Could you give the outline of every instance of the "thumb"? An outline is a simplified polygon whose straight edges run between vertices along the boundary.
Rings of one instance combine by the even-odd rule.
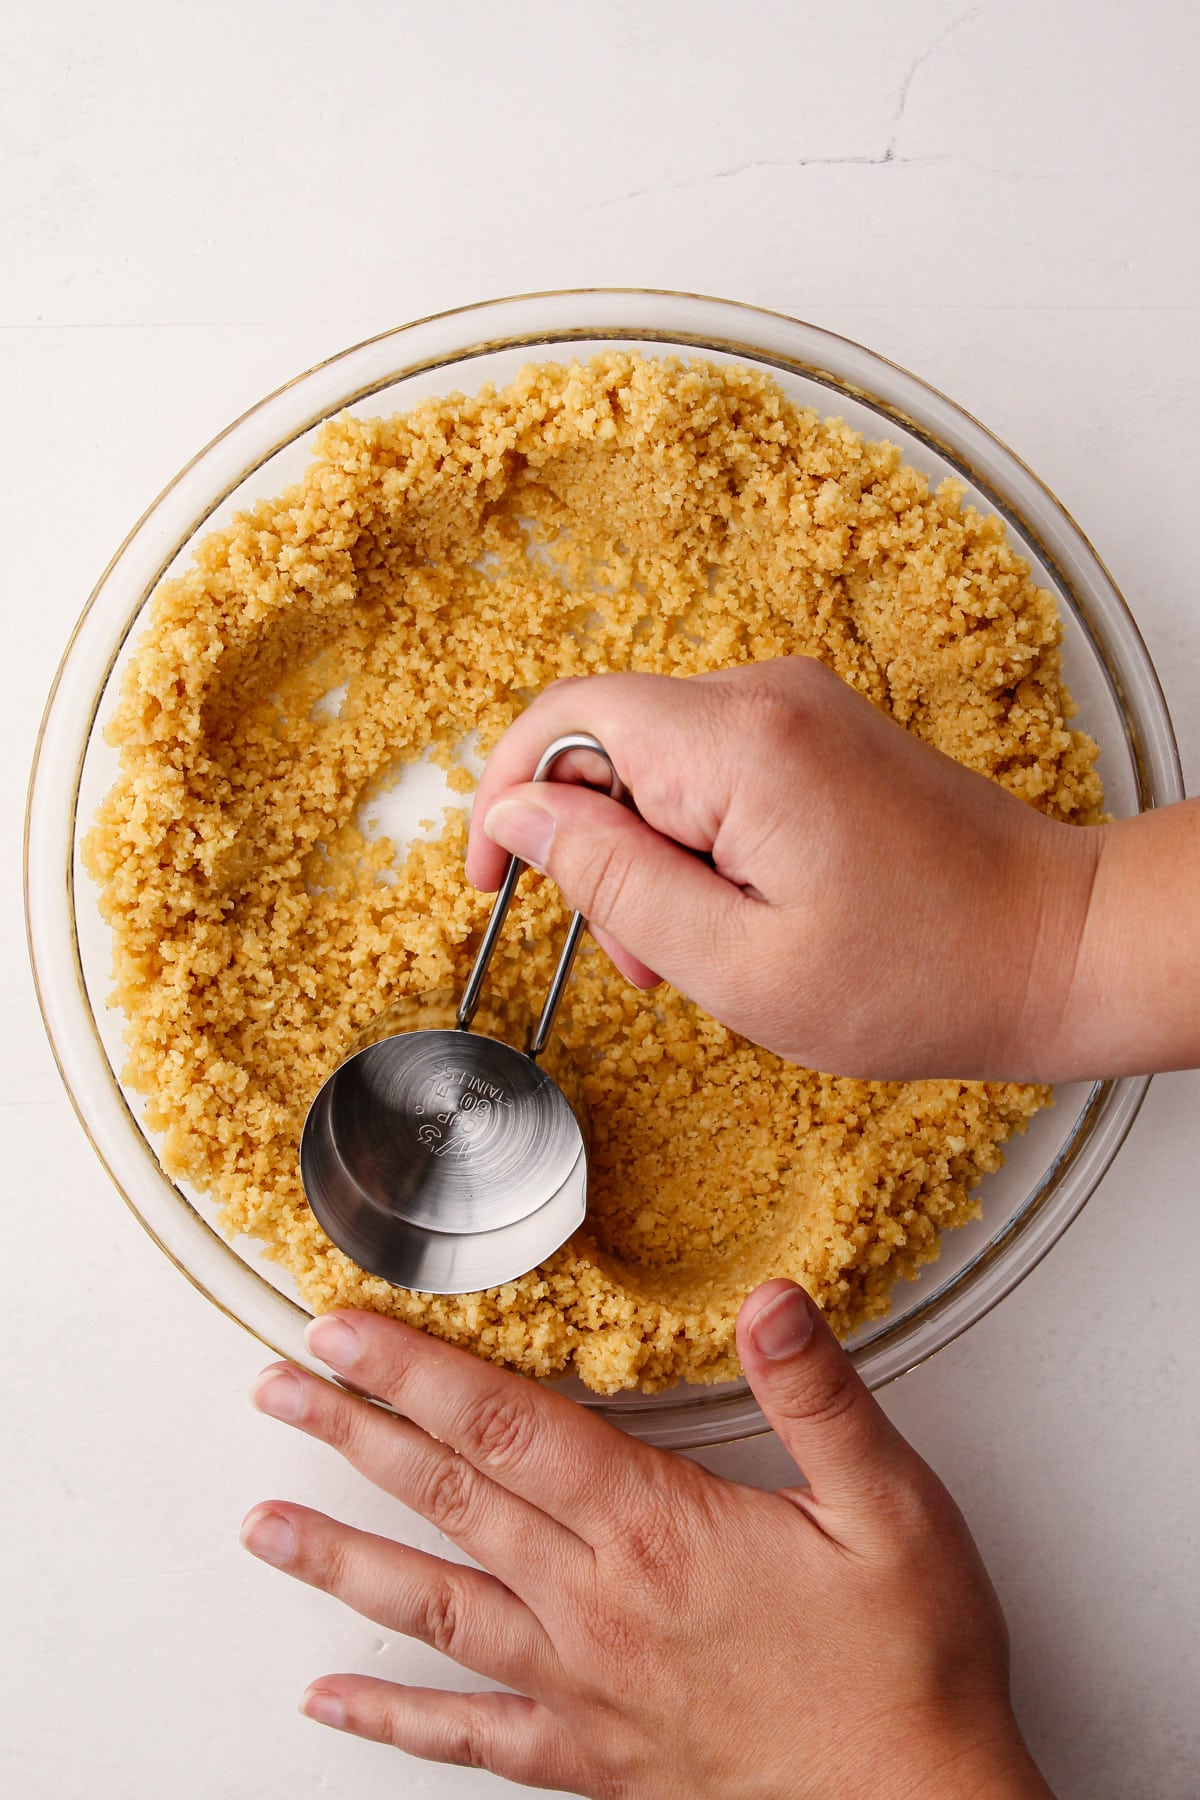
[[[765,1416],[806,1477],[820,1510],[849,1517],[874,1511],[882,1493],[891,1499],[900,1485],[909,1486],[925,1466],[875,1401],[811,1298],[794,1282],[777,1279],[760,1286],[745,1300],[738,1319],[737,1341],[744,1372]]]
[[[723,975],[737,964],[749,900],[691,851],[655,830],[626,807],[587,786],[547,782],[513,787],[492,805],[483,821],[486,837],[553,879],[567,900],[604,939],[614,940],[635,958],[704,1005],[720,1000]]]

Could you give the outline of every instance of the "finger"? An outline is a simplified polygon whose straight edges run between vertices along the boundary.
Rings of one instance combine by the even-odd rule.
[[[654,988],[663,978],[626,950],[602,927],[589,925],[589,931],[595,941],[624,976],[634,985],[643,989]]]
[[[889,1512],[901,1487],[907,1490],[925,1467],[873,1398],[808,1294],[791,1281],[773,1280],[756,1289],[744,1303],[737,1324],[737,1344],[744,1371],[762,1411],[810,1483],[811,1493],[801,1501],[833,1537]]]
[[[575,1535],[536,1506],[496,1484],[445,1442],[437,1442],[411,1420],[398,1418],[303,1371],[279,1363],[262,1372],[252,1395],[257,1408],[329,1444],[371,1481],[427,1520],[518,1594],[552,1615],[576,1568],[591,1556]]]
[[[308,1508],[284,1502],[268,1502],[254,1508],[242,1523],[241,1542],[253,1555],[344,1602],[355,1611],[385,1627],[421,1641],[477,1673],[530,1692],[539,1692],[557,1661],[547,1635],[528,1607],[497,1578],[343,1524]]]
[[[702,1004],[720,1002],[728,1013],[728,974],[740,961],[752,925],[765,909],[698,857],[616,802],[590,789],[550,784],[530,784],[505,791],[485,817],[484,831],[504,848],[552,876],[570,905],[582,912],[592,929],[612,938],[650,971],[656,971]]]
[[[357,1386],[381,1398],[444,1445],[459,1452],[460,1479],[469,1495],[479,1475],[508,1498],[515,1497],[591,1544],[631,1504],[651,1455],[646,1448],[566,1398],[407,1325],[369,1312],[335,1312],[315,1320],[305,1333],[309,1349]]]
[[[726,807],[725,780],[737,771],[724,767],[712,721],[724,695],[720,676],[702,681],[645,674],[617,673],[553,682],[514,722],[491,755],[474,798],[466,862],[467,878],[487,892],[499,886],[508,859],[485,834],[484,821],[497,798],[508,788],[530,781],[540,757],[552,740],[570,731],[588,731],[600,739],[643,818],[670,837],[707,853]],[[663,757],[663,739],[670,739],[671,756]],[[568,783],[554,782],[543,785],[560,788]]]
[[[587,1778],[562,1727],[544,1707],[525,1696],[496,1693],[463,1694],[418,1687],[405,1687],[364,1676],[332,1675],[313,1683],[302,1698],[300,1711],[316,1721],[377,1742],[385,1743],[427,1760],[486,1770],[518,1783],[577,1791]]]

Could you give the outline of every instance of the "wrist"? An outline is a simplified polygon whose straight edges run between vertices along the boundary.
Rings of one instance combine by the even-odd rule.
[[[954,1704],[916,1702],[875,1717],[868,1731],[842,1745],[837,1764],[787,1792],[819,1794],[826,1800],[964,1800],[986,1795],[987,1800],[1054,1800],[1053,1792],[1041,1774],[1025,1742],[1006,1694],[977,1693]]]
[[[984,1076],[993,1079],[1052,1082],[1073,1079],[1090,1072],[1079,1064],[1088,1057],[1083,1041],[1079,975],[1108,827],[1069,825],[1032,815],[1013,847],[1009,892],[1000,899],[1010,956],[997,958],[996,977],[1003,990],[994,996],[993,1018],[1000,1026]]]
[[[1100,850],[1059,1034],[1060,1079],[1074,1076],[1109,1077],[1196,1065],[1200,1057],[1200,803],[1194,800],[1095,828]]]
[[[970,1730],[947,1734],[933,1732],[915,1744],[901,1766],[898,1760],[893,1785],[872,1790],[882,1800],[964,1800],[968,1796],[986,1795],[989,1800],[1053,1800],[1053,1795],[1025,1743],[1011,1710],[990,1726],[977,1721]]]

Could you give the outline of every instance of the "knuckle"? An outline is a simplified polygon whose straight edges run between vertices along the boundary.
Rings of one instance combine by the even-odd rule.
[[[348,1551],[346,1543],[337,1535],[336,1529],[327,1525],[322,1529],[314,1529],[314,1522],[295,1519],[293,1524],[296,1540],[293,1568],[306,1581],[324,1591],[336,1594],[345,1587],[348,1573]]]
[[[684,1559],[684,1548],[678,1520],[677,1507],[648,1484],[625,1524],[615,1547],[627,1579],[642,1588],[673,1588],[678,1585]]]
[[[464,1457],[451,1453],[444,1462],[440,1462],[426,1482],[424,1492],[418,1496],[418,1510],[448,1536],[453,1537],[464,1528],[475,1503],[477,1480],[475,1473]]]
[[[438,1579],[436,1584],[424,1595],[416,1623],[416,1636],[441,1653],[453,1658],[460,1643],[466,1608],[466,1598],[459,1580],[451,1573]]]
[[[349,1729],[395,1749],[410,1754],[414,1753],[414,1738],[413,1721],[407,1709],[395,1703],[394,1689],[383,1696],[382,1705],[377,1701],[355,1707],[347,1702],[347,1725]]]
[[[656,1514],[636,1520],[627,1530],[622,1548],[624,1561],[630,1570],[648,1584],[659,1582],[674,1564],[676,1557],[676,1547],[668,1525]]]
[[[738,692],[738,702],[741,712],[741,722],[751,741],[758,740],[773,749],[793,744],[802,728],[806,709],[805,680],[798,681],[792,691],[785,691],[765,676],[748,681]]]
[[[918,1457],[906,1471],[904,1479],[886,1485],[886,1500],[897,1527],[897,1534],[904,1541],[940,1547],[969,1531],[966,1522],[952,1497],[935,1472]]]
[[[323,1396],[320,1436],[332,1447],[353,1464],[362,1451],[364,1435],[373,1418],[374,1410],[368,1401],[331,1389],[326,1400]]]
[[[485,1710],[476,1705],[468,1704],[452,1726],[447,1747],[446,1760],[459,1766],[480,1769],[491,1768],[493,1737],[490,1720]]]
[[[801,1397],[800,1411],[805,1423],[823,1428],[835,1425],[847,1417],[856,1407],[861,1397],[861,1390],[856,1381],[841,1371],[835,1370],[813,1380]]]
[[[332,1393],[319,1436],[350,1465],[377,1482],[382,1458],[388,1453],[392,1440],[388,1434],[397,1415],[391,1406],[365,1397],[346,1393]]]
[[[566,696],[575,695],[578,688],[589,678],[579,675],[568,675],[557,677],[549,682],[536,693],[531,700],[526,713],[539,716],[549,710],[553,712],[557,704]]]
[[[627,1777],[623,1774],[603,1773],[594,1778],[595,1784],[592,1790],[595,1800],[629,1800],[635,1790]]]
[[[775,663],[752,666],[728,697],[748,741],[782,754],[803,754],[819,742],[836,691],[844,685],[838,676],[814,655],[796,655]]]
[[[579,675],[566,675],[556,677],[546,684],[539,692],[532,705],[541,705],[550,696],[557,695],[577,689],[587,678]]]
[[[942,1555],[948,1534],[922,1496],[912,1489],[901,1487],[887,1492],[880,1483],[874,1491],[874,1501],[881,1516],[888,1518],[893,1540],[912,1559],[929,1552],[935,1557]]]
[[[634,869],[628,846],[620,839],[591,839],[586,854],[573,884],[582,910],[602,925],[619,917]]]
[[[630,1620],[612,1611],[601,1609],[592,1612],[586,1619],[585,1632],[588,1646],[597,1659],[605,1682],[610,1685],[615,1678],[619,1687],[636,1674],[645,1656],[645,1637],[643,1631]]]
[[[729,884],[719,892],[718,901],[696,925],[695,938],[703,957],[712,967],[722,970],[731,996],[748,1006],[759,1006],[763,985],[761,922],[743,894]]]
[[[476,1401],[464,1422],[461,1434],[461,1446],[465,1454],[477,1463],[496,1468],[508,1467],[520,1460],[529,1446],[534,1426],[524,1396],[497,1391]]]

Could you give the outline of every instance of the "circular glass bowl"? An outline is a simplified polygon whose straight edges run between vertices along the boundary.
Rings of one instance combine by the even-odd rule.
[[[321,422],[346,410],[364,416],[405,411],[422,397],[509,381],[526,361],[574,360],[613,346],[760,366],[800,403],[843,418],[870,437],[888,436],[935,484],[949,474],[965,480],[969,502],[1002,515],[1015,546],[1055,595],[1066,625],[1063,665],[1083,726],[1099,741],[1107,807],[1118,817],[1180,799],[1184,791],[1171,724],[1150,658],[1123,600],[1092,548],[1058,502],[1020,460],[968,414],[915,377],[854,343],[799,321],[746,306],[677,293],[598,289],[522,296],[469,307],[401,327],[331,358],[278,390],[231,424],[178,474],[125,539],[88,601],[59,668],[39,736],[28,803],[25,874],[27,922],[35,979],[50,1040],[77,1114],[116,1186],[160,1247],[203,1293],[275,1351],[324,1375],[305,1352],[302,1333],[309,1316],[283,1275],[247,1240],[225,1242],[207,1200],[163,1175],[138,1097],[121,1086],[121,1017],[109,1009],[110,945],[93,886],[79,867],[78,844],[116,773],[116,757],[100,735],[146,604],[162,578],[187,566],[198,538],[259,498],[277,495],[302,474]],[[1128,1132],[1148,1083],[1140,1078],[1064,1087],[980,1189],[982,1218],[944,1237],[941,1259],[895,1291],[892,1311],[851,1340],[853,1358],[867,1383],[878,1387],[936,1352],[990,1309],[1037,1263],[1082,1208]],[[754,1435],[766,1426],[745,1382],[599,1400],[572,1380],[565,1389],[644,1439],[679,1449]]]

